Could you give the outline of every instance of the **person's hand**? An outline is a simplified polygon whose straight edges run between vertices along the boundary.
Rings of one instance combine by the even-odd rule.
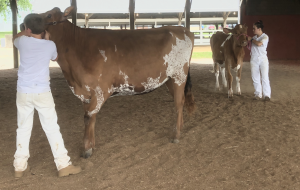
[[[249,36],[246,38],[248,38],[248,42],[249,41],[253,38]]]
[[[45,39],[45,32],[42,32],[41,34],[41,38],[44,39]]]
[[[44,39],[46,40],[50,40],[50,34],[46,29],[45,31],[45,35]]]

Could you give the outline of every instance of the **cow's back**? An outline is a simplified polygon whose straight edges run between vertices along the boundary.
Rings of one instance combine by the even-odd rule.
[[[180,64],[183,72],[187,73],[194,43],[194,34],[185,28],[180,27],[169,26],[155,29],[143,30],[110,30],[82,29],[81,39],[77,40],[76,47],[71,49],[77,51],[72,54],[79,57],[71,57],[73,62],[81,67],[76,69],[78,77],[85,70],[85,75],[91,76],[93,81],[102,80],[113,83],[114,86],[119,86],[124,83],[135,86],[135,90],[139,89],[144,90],[143,82],[154,79],[159,79],[160,82],[167,80],[167,78],[174,75],[175,70]],[[182,76],[179,80],[181,81]]]

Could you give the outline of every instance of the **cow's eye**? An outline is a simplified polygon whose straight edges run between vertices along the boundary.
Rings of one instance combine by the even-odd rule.
[[[51,18],[51,16],[53,15],[49,14],[48,13],[47,18]]]

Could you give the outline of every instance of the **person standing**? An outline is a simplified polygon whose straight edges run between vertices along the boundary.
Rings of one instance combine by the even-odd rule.
[[[37,14],[29,14],[24,19],[25,30],[13,37],[14,44],[18,49],[20,53],[20,67],[18,71],[17,92],[17,97],[16,101],[17,109],[17,124],[18,124],[16,141],[17,149],[14,156],[15,158],[13,164],[15,171],[15,177],[22,177],[26,172],[30,171],[30,167],[28,166],[29,150],[29,144],[33,123],[34,110],[35,108],[38,112],[41,124],[49,142],[53,154],[59,177],[80,173],[82,169],[78,166],[73,166],[67,153],[64,143],[57,120],[57,115],[53,98],[50,87],[49,76],[49,60],[57,61],[58,57],[56,46],[54,42],[49,40],[49,33],[45,29],[45,24],[43,18]]]
[[[256,35],[253,37],[248,37],[248,40],[251,40],[252,44],[251,51],[250,55],[251,55],[250,63],[251,69],[251,74],[255,91],[254,94],[254,100],[258,100],[262,98],[267,101],[270,101],[271,95],[271,90],[269,78],[269,63],[267,55],[267,48],[269,40],[269,39],[268,35],[263,32],[264,27],[263,22],[260,20],[253,24],[253,33]]]

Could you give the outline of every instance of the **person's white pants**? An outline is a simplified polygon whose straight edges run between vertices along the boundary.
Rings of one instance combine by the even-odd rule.
[[[36,94],[38,93],[21,93],[17,92],[17,98],[16,102],[17,106],[17,119],[18,123],[17,136],[17,142],[16,140],[17,149],[15,155],[14,154],[15,159],[13,164],[15,168],[15,171],[24,171],[27,167],[27,161],[30,156],[29,153],[29,143],[32,129],[33,125],[33,121],[34,109],[38,111],[39,116],[42,127],[49,141],[54,158],[54,161],[58,170],[59,170],[68,166],[71,164],[70,157],[66,154],[68,153],[64,145],[64,142],[61,135],[59,126],[57,123],[57,114],[56,114],[54,101],[51,92],[50,92]]]
[[[260,98],[264,97],[268,97],[271,98],[271,90],[269,78],[269,64],[268,57],[266,56],[258,56],[252,55],[251,58],[250,62],[251,68],[251,72],[254,88],[255,90],[254,95],[260,97]]]

